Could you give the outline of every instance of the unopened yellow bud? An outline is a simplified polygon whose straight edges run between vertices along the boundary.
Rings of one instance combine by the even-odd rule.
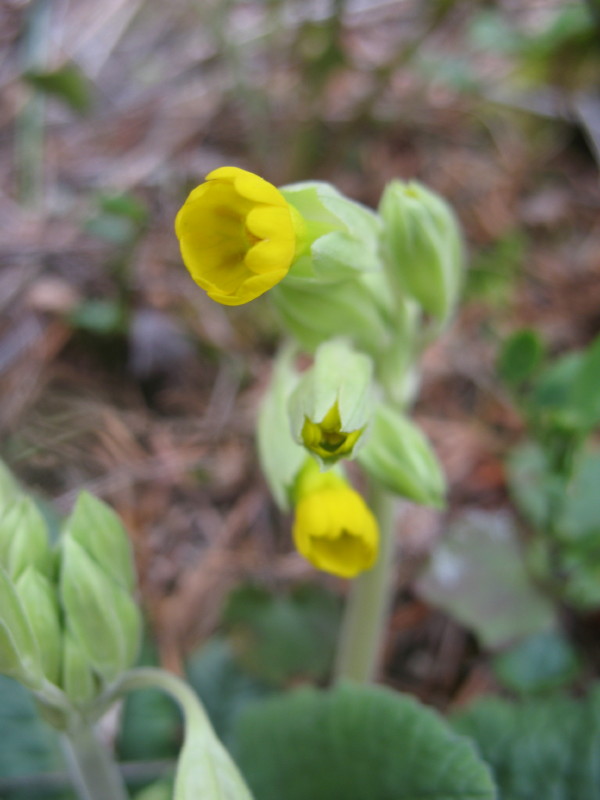
[[[299,552],[317,568],[344,578],[352,578],[372,567],[377,558],[379,537],[378,526],[375,518],[360,495],[350,486],[342,476],[333,472],[321,473],[313,461],[309,460],[301,472],[298,481],[296,495],[298,499],[292,537]]]
[[[302,232],[303,225],[301,216],[285,199],[276,187],[254,174],[236,167],[223,167],[209,173],[205,182],[191,192],[177,216],[175,225],[183,260],[195,281],[213,300],[226,305],[239,305],[249,302],[273,287],[286,276],[294,260]]]

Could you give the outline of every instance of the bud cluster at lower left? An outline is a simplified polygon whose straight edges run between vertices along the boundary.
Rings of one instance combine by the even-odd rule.
[[[134,596],[135,576],[129,539],[117,515],[104,503],[84,491],[80,494],[56,544],[51,545],[45,521],[34,500],[20,492],[4,467],[0,464],[0,583],[0,672],[15,678],[32,690],[41,693],[50,684],[61,689],[74,707],[85,709],[107,685],[133,664],[139,645],[141,618]]]

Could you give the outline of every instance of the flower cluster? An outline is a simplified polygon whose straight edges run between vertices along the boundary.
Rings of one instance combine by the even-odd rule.
[[[212,299],[231,306],[249,302],[270,290],[272,302],[293,342],[280,351],[258,423],[259,456],[276,501],[284,508],[295,506],[293,537],[297,548],[315,567],[349,579],[372,567],[378,557],[378,523],[358,492],[349,484],[342,463],[355,458],[371,482],[397,495],[438,507],[443,504],[444,478],[430,445],[404,412],[418,385],[414,365],[421,346],[448,323],[458,298],[462,272],[461,235],[454,215],[444,200],[422,185],[394,180],[386,187],[377,213],[349,199],[327,183],[308,182],[277,188],[254,174],[235,167],[223,167],[210,173],[205,182],[192,191],[175,220],[183,260],[194,279]],[[299,354],[312,356],[312,364],[303,370],[297,367]]]

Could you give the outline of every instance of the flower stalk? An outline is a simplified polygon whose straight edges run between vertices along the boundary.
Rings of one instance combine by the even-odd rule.
[[[370,505],[378,522],[380,535],[379,554],[376,562],[371,569],[359,575],[352,583],[343,619],[335,667],[336,681],[349,680],[359,683],[367,683],[376,681],[391,599],[392,580],[395,566],[394,498],[373,480],[370,487]]]

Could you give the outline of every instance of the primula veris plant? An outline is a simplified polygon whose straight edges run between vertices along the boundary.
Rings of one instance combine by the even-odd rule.
[[[227,305],[239,305],[249,302],[273,287],[286,276],[292,264],[301,236],[301,218],[273,185],[251,173],[236,167],[222,167],[210,173],[204,182],[192,191],[177,216],[175,226],[183,259],[194,280],[214,300]]]
[[[379,536],[377,521],[363,499],[348,483],[343,476],[333,471],[320,472],[315,462],[309,458],[298,476],[295,494],[297,500],[293,530],[293,538],[299,552],[316,567],[343,578],[353,578],[372,567],[377,557]]]

